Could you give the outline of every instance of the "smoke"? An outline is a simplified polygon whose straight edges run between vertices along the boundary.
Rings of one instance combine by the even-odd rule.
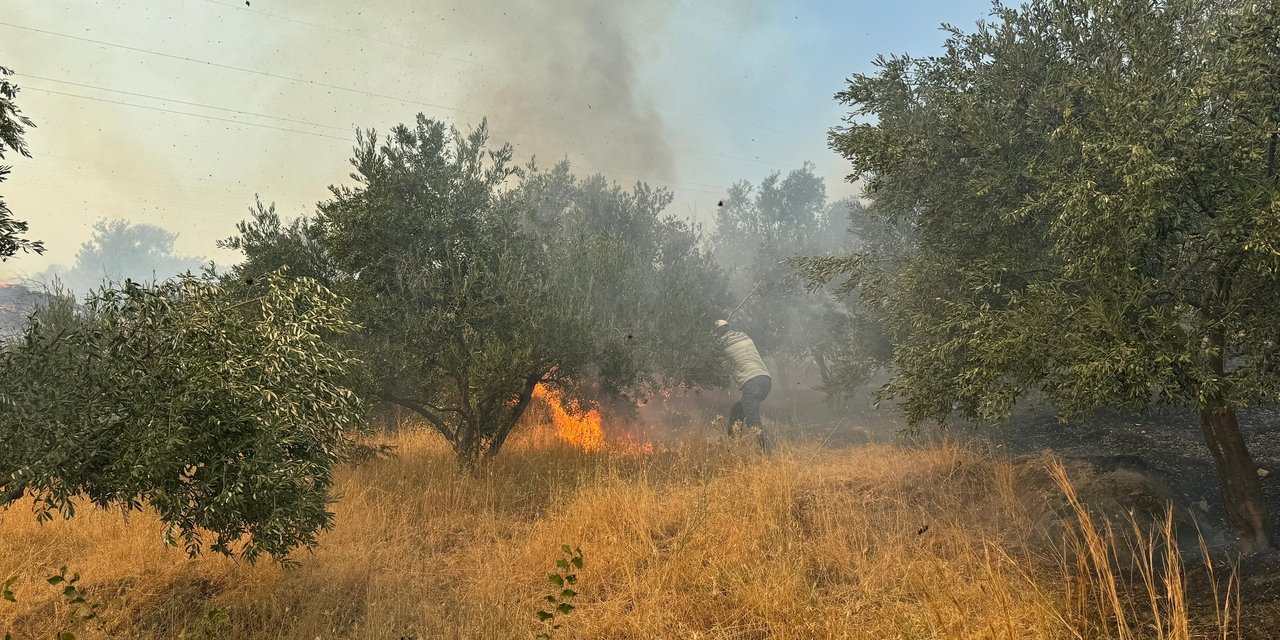
[[[544,166],[567,156],[580,172],[600,172],[624,182],[642,178],[661,182],[675,177],[675,161],[661,114],[642,86],[641,62],[655,52],[647,50],[672,17],[676,2],[582,2],[578,0],[556,0],[492,3],[457,0],[439,12],[456,32],[467,33],[471,49],[466,55],[477,62],[466,70],[457,104],[465,109],[486,115],[496,139],[517,145],[517,157],[538,156]]]

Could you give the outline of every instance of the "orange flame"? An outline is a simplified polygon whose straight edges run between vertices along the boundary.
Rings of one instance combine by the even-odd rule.
[[[592,410],[583,413],[577,405],[567,407],[558,391],[548,389],[539,384],[534,390],[533,396],[544,401],[550,410],[553,422],[560,439],[585,451],[599,451],[605,448],[605,442],[601,417],[598,411]]]

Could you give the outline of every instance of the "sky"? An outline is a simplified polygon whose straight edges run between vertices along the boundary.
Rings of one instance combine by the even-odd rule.
[[[177,233],[176,252],[230,265],[238,258],[214,243],[231,235],[257,195],[287,216],[311,213],[332,184],[348,183],[356,128],[384,131],[421,113],[467,130],[486,118],[496,141],[512,143],[521,162],[535,156],[542,167],[567,157],[578,174],[600,172],[627,186],[640,180],[668,187],[676,194],[671,212],[705,222],[729,185],[813,162],[834,198],[858,193],[846,179],[849,163],[827,148],[827,133],[849,110],[833,99],[851,74],[870,72],[877,54],[935,54],[943,43],[942,22],[968,29],[990,12],[990,0],[809,1],[737,0],[651,0],[624,2],[576,0],[78,0],[0,0],[0,65],[14,69],[20,109],[37,124],[26,136],[33,158],[7,157],[15,171],[0,188],[16,217],[30,222],[29,238],[46,242],[45,256],[22,255],[0,264],[0,281],[11,281],[70,263],[98,220],[119,219],[156,225]]]

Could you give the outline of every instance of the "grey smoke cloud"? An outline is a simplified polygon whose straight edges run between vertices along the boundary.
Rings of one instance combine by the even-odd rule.
[[[670,180],[676,177],[676,162],[665,123],[652,94],[642,84],[640,65],[654,53],[655,35],[664,31],[678,3],[671,1],[649,2],[583,2],[579,0],[548,0],[540,2],[469,2],[461,0],[431,6],[460,32],[469,34],[467,56],[475,62],[463,71],[458,103],[468,110],[486,115],[496,139],[516,142],[519,156],[537,155],[543,166],[567,156],[582,171],[599,171],[623,181],[638,179]],[[417,2],[394,3],[405,13]],[[415,22],[406,20],[401,27],[414,28]],[[408,38],[413,34],[402,31],[397,37]]]

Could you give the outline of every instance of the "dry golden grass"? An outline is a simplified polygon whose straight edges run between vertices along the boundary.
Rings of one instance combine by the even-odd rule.
[[[70,522],[35,525],[27,502],[0,513],[0,577],[18,573],[17,603],[0,603],[0,632],[12,630],[16,638],[40,638],[69,627],[81,638],[387,638],[530,638],[539,630],[535,617],[562,544],[580,546],[585,554],[576,612],[566,617],[557,638],[1157,638],[1174,640],[1193,637],[1176,552],[1161,547],[1161,533],[1140,532],[1137,550],[1086,517],[1083,535],[1071,509],[1076,499],[1070,484],[1060,489],[1052,474],[1066,474],[1048,457],[1015,463],[955,445],[916,447],[873,446],[835,450],[796,445],[766,457],[723,444],[692,445],[675,452],[635,456],[579,453],[531,441],[513,447],[479,477],[459,473],[437,439],[409,432],[393,439],[398,454],[341,472],[336,526],[313,552],[299,552],[294,568],[263,562],[254,567],[216,556],[193,560],[161,543],[159,523],[152,516],[85,511]],[[55,589],[42,580],[64,563],[84,576],[82,584],[100,612],[99,620],[76,624]],[[1229,637],[1233,610],[1213,606],[1203,637]],[[1230,580],[1221,579],[1220,602],[1231,603]],[[1111,571],[1117,563],[1146,568],[1136,573]]]

